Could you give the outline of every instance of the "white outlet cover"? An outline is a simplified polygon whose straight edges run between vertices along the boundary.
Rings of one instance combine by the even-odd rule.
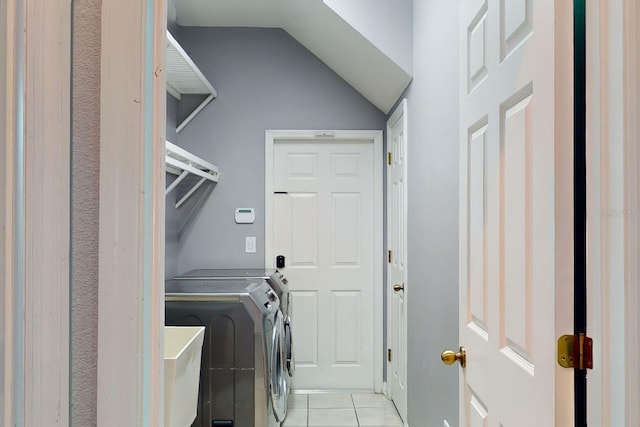
[[[254,236],[249,236],[245,237],[245,253],[256,253],[256,237]]]

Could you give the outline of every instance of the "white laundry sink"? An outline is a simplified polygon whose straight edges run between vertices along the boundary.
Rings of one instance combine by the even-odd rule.
[[[205,327],[180,327],[164,326],[164,368],[165,408],[164,412],[165,418],[165,427],[190,427],[197,414],[198,391],[199,385],[201,356]]]

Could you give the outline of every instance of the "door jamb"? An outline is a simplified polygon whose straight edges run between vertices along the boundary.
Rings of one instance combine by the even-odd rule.
[[[67,1],[46,1],[24,2],[9,0],[0,4],[0,57],[5,65],[0,73],[0,85],[5,96],[0,101],[0,134],[4,141],[0,153],[4,186],[0,192],[0,210],[2,257],[0,264],[0,302],[1,306],[0,337],[4,344],[0,360],[0,422],[4,425],[69,425],[69,285],[70,203],[70,130],[71,4]]]
[[[164,305],[165,123],[166,78],[165,73],[166,25],[167,4],[165,0],[113,0],[102,3],[101,28],[100,151],[98,318],[97,391],[97,426],[164,426],[163,347]]]
[[[625,138],[624,157],[625,183],[624,187],[625,195],[624,210],[629,214],[625,226],[625,340],[627,347],[625,352],[626,360],[624,365],[627,373],[627,380],[625,384],[625,425],[640,425],[640,409],[637,404],[640,399],[640,369],[637,362],[637,356],[640,352],[640,317],[638,310],[640,303],[640,270],[638,266],[640,254],[640,142],[640,85],[637,80],[640,73],[640,28],[640,6],[636,0],[625,0],[624,9],[624,56],[626,62],[624,69],[625,100],[624,113]]]
[[[274,254],[272,248],[274,237],[272,220],[273,198],[273,161],[274,145],[276,140],[296,140],[317,141],[350,140],[371,140],[374,145],[374,228],[375,232],[374,241],[374,309],[374,350],[379,356],[374,358],[374,391],[379,394],[382,390],[384,349],[382,337],[383,333],[383,264],[384,260],[383,251],[383,132],[375,130],[327,130],[323,131],[303,130],[265,130],[265,267],[273,266],[274,262]]]
[[[640,417],[637,402],[640,398],[640,372],[634,357],[640,350],[640,318],[637,313],[640,297],[637,284],[640,279],[637,263],[640,253],[639,203],[640,199],[640,160],[637,140],[640,136],[640,124],[637,119],[640,106],[640,87],[636,81],[640,66],[640,57],[637,52],[640,45],[640,9],[634,0],[600,0],[587,9],[588,109],[587,131],[588,167],[588,217],[592,219],[588,224],[588,334],[594,338],[594,370],[588,375],[588,410],[589,424],[607,427],[622,425],[639,425]],[[625,360],[618,359],[620,354],[624,354]]]
[[[17,0],[8,0],[0,4],[0,62],[6,65],[0,68],[0,86],[5,96],[0,99],[0,139],[5,141],[0,147],[0,173],[2,177],[0,189],[0,342],[4,343],[0,358],[0,425],[22,425],[23,401],[23,368],[22,364],[23,356],[23,311],[21,302],[23,286],[20,279],[22,275],[21,246],[24,240],[19,232],[22,223],[21,216],[17,215],[23,202],[18,198],[22,192],[22,182],[21,177],[22,162],[18,162],[18,154],[22,157],[22,148],[24,143],[22,116],[19,106],[23,103],[23,89],[24,45],[21,28],[24,21],[22,2]]]

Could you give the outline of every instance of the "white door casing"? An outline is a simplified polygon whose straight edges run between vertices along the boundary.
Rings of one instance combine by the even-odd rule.
[[[588,179],[587,183],[588,299],[588,335],[594,339],[594,369],[587,375],[588,391],[589,425],[607,427],[640,425],[640,412],[637,403],[640,398],[640,375],[635,356],[640,350],[640,319],[637,308],[640,304],[640,294],[638,290],[638,260],[640,256],[639,204],[640,198],[640,156],[638,151],[640,92],[637,76],[640,70],[639,41],[640,8],[635,0],[599,0],[587,6],[587,139]]]
[[[392,114],[387,123],[387,149],[388,153],[387,174],[387,247],[392,253],[387,266],[387,343],[391,360],[387,364],[387,389],[389,396],[394,402],[403,420],[407,420],[407,323],[406,299],[409,294],[407,264],[407,124],[407,101],[405,98]],[[394,292],[394,285],[400,285],[402,290]]]
[[[164,249],[166,79],[164,73],[166,41],[166,0],[112,0],[102,3],[101,26],[100,153],[98,323],[97,386],[97,427],[134,426],[155,427],[164,425],[163,395]]]
[[[69,426],[69,317],[70,153],[70,63],[71,6],[69,1],[38,1],[24,2],[9,0],[0,4],[0,95],[0,133],[2,140],[0,155],[3,176],[0,193],[0,256],[0,346],[0,424],[5,425],[36,426]]]
[[[343,389],[380,391],[382,363],[381,280],[382,250],[381,201],[382,132],[352,131],[336,131],[334,137],[315,137],[314,132],[294,131],[267,131],[266,145],[266,221],[265,264],[273,267],[277,254],[286,256],[286,266],[282,271],[288,279],[292,298],[292,319],[296,368],[293,386],[299,390]]]
[[[573,424],[573,372],[559,367],[556,361],[556,338],[573,331],[572,134],[572,12],[570,2],[547,2],[539,0],[465,0],[461,9],[460,96],[461,141],[460,216],[460,343],[467,351],[467,365],[460,375],[460,426],[567,426]]]
[[[19,204],[20,182],[18,178],[16,153],[22,145],[20,115],[18,99],[22,99],[23,95],[19,77],[22,73],[23,62],[23,41],[20,37],[23,16],[19,0],[13,0],[0,3],[0,61],[3,65],[0,69],[0,91],[3,95],[0,99],[0,138],[3,142],[0,146],[0,230],[0,340],[3,344],[0,354],[0,425],[6,426],[22,424],[22,349],[20,333],[23,321],[22,308],[17,303],[22,288],[17,286],[16,275],[20,276],[19,249],[22,242],[15,216]]]

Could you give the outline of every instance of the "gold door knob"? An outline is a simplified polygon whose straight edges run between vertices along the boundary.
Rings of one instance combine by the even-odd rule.
[[[457,361],[459,362],[462,368],[466,368],[466,352],[464,347],[460,347],[459,353],[455,353],[454,351],[450,350],[446,350],[442,352],[441,357],[442,361],[447,365],[451,365]]]
[[[393,289],[395,292],[404,291],[404,284],[400,285],[401,284],[395,284],[393,287]]]

